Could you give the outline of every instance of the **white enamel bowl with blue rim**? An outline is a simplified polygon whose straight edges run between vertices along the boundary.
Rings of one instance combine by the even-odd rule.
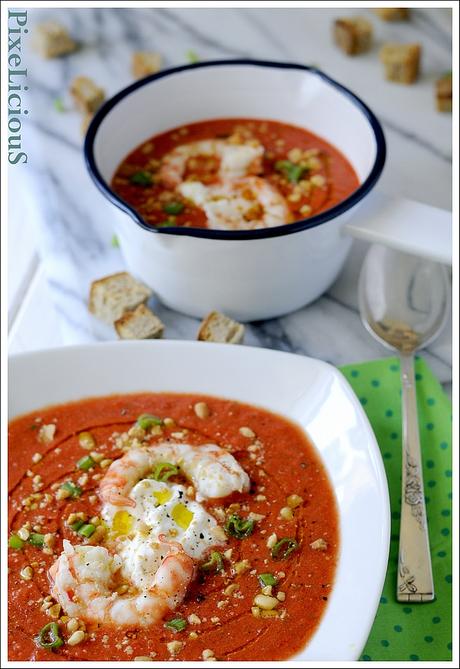
[[[11,358],[9,372],[9,411],[11,417],[46,406],[93,396],[147,391],[199,393],[228,398],[260,406],[293,420],[307,433],[317,450],[328,473],[336,498],[339,516],[340,548],[335,582],[322,620],[308,645],[292,660],[327,661],[350,661],[358,659],[366,641],[374,619],[384,581],[388,556],[390,523],[388,488],[378,445],[363,409],[344,377],[329,364],[303,356],[249,347],[188,342],[156,341],[152,342],[112,342],[23,354]]]
[[[363,102],[347,89],[316,69],[294,64],[239,60],[206,62],[167,70],[134,83],[117,94],[102,107],[90,125],[85,142],[86,163],[92,178],[105,196],[115,205],[116,231],[129,270],[152,287],[165,305],[198,318],[216,308],[243,321],[275,317],[292,311],[314,300],[332,284],[345,260],[352,241],[341,229],[361,200],[372,190],[382,171],[386,153],[384,136],[379,122]],[[135,210],[119,198],[110,187],[111,178],[122,159],[137,146],[152,136],[178,126],[207,119],[233,117],[277,120],[303,127],[327,140],[345,155],[357,173],[361,185],[347,199],[321,214],[287,225],[251,231],[223,231],[193,228],[150,228]]]

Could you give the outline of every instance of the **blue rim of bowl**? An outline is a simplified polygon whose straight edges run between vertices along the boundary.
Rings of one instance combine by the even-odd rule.
[[[373,188],[380,176],[384,166],[386,157],[386,144],[382,127],[374,114],[364,102],[348,89],[315,67],[286,62],[244,59],[226,59],[194,63],[167,69],[139,80],[125,88],[111,98],[98,110],[89,127],[84,141],[84,157],[90,175],[96,185],[109,201],[129,215],[141,228],[152,233],[179,235],[211,239],[221,239],[237,240],[260,239],[281,236],[298,232],[321,225],[345,212],[354,206]],[[147,224],[137,211],[116,195],[101,175],[97,167],[94,154],[94,145],[97,132],[104,119],[119,102],[138,89],[152,82],[181,72],[195,69],[236,65],[280,69],[289,69],[310,72],[319,77],[351,100],[362,112],[372,129],[376,143],[376,155],[373,167],[364,182],[348,197],[333,207],[315,216],[280,226],[253,230],[233,231],[224,231],[204,228],[178,227],[156,228]]]

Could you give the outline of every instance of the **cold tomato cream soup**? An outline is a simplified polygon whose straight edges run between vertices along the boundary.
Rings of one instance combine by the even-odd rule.
[[[233,401],[201,396],[162,394],[139,394],[91,399],[53,407],[16,418],[9,425],[9,659],[13,661],[153,660],[283,660],[300,652],[317,628],[331,593],[338,552],[338,520],[333,490],[315,449],[296,425],[267,411]]]
[[[360,185],[355,171],[343,154],[323,139],[303,128],[278,122],[242,119],[219,119],[189,124],[153,137],[138,147],[123,160],[113,176],[112,189],[141,215],[145,222],[153,227],[197,227],[231,231],[269,228],[311,217],[332,207],[347,198]]]

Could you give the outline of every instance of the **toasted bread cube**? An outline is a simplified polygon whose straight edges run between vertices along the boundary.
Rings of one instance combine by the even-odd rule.
[[[144,304],[139,304],[134,310],[125,312],[121,317],[114,322],[114,326],[120,339],[153,339],[162,338],[165,326],[157,316]]]
[[[109,324],[113,324],[117,320],[123,315],[125,311],[131,310],[143,303],[152,295],[152,291],[146,286],[135,279],[127,272],[122,272],[99,279],[91,283],[89,301],[89,311],[97,317]]]
[[[372,42],[372,37],[373,31],[371,23],[365,19],[360,17],[337,19],[334,23],[334,40],[338,47],[348,55],[353,55],[365,52],[370,49]]]
[[[159,53],[142,51],[133,53],[132,62],[132,74],[136,79],[145,77],[149,75],[154,74],[161,69],[162,62],[162,58]]]
[[[438,111],[443,112],[452,112],[452,74],[450,73],[443,76],[437,80],[436,85],[436,103]]]
[[[377,8],[373,10],[383,21],[401,21],[409,19],[410,10],[407,8],[397,8],[389,7],[387,8]]]
[[[406,84],[411,84],[417,79],[419,71],[421,48],[419,44],[400,44],[386,43],[382,48],[380,52],[380,61],[384,64],[385,72],[385,76],[387,80]]]
[[[105,93],[103,89],[99,88],[90,78],[83,76],[79,76],[74,79],[70,88],[70,92],[74,100],[77,107],[83,112],[87,114],[94,114],[104,101],[105,97]]]
[[[89,126],[94,116],[94,114],[86,112],[83,116],[81,123],[81,132],[83,136],[83,138],[86,134]]]
[[[77,44],[71,37],[67,29],[59,23],[49,21],[36,26],[33,38],[33,48],[45,58],[49,59],[59,57],[70,53],[76,50]]]
[[[204,341],[222,343],[239,344],[243,342],[244,334],[245,329],[243,325],[219,312],[213,310],[202,322],[197,337],[198,341]]]

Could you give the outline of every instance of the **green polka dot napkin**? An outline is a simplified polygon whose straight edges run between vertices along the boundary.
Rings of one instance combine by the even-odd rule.
[[[451,403],[422,357],[416,359],[416,384],[425,491],[436,597],[435,602],[408,605],[395,601],[401,490],[401,391],[399,362],[395,357],[368,363],[344,366],[340,369],[356,393],[371,423],[380,447],[388,480],[392,514],[391,543],[388,569],[380,603],[372,630],[362,655],[361,659],[371,661],[410,661],[450,660],[452,656],[451,529],[452,483],[451,456]]]

